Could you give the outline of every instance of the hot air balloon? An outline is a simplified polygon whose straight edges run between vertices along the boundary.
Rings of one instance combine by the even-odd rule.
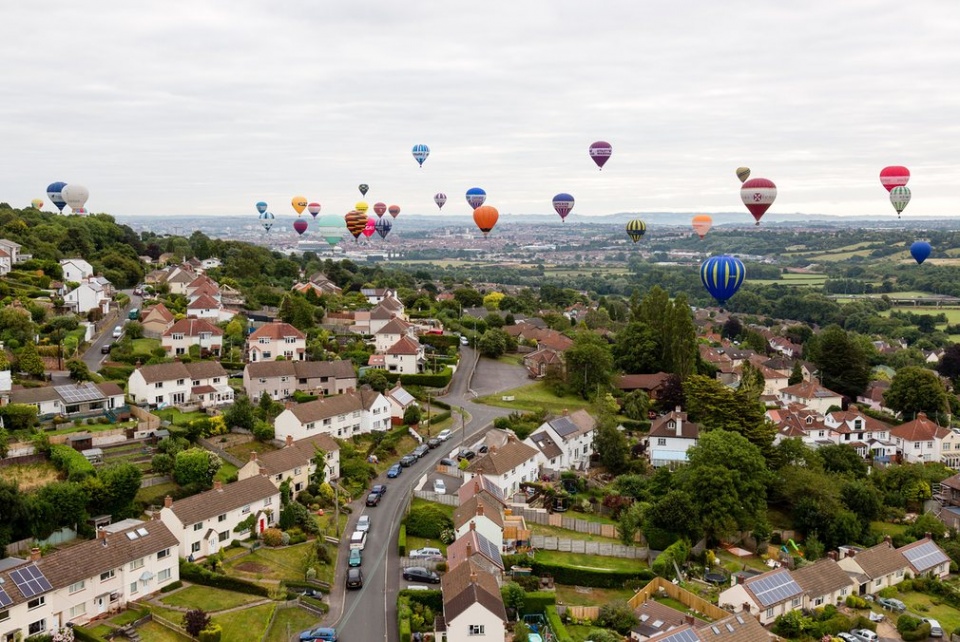
[[[273,225],[275,217],[270,211],[265,211],[259,214],[259,219],[264,229],[269,232]]]
[[[375,232],[376,230],[376,223],[377,219],[373,217],[367,217],[365,226],[362,232],[363,235],[367,238],[371,237]]]
[[[907,167],[899,166],[889,166],[882,169],[880,173],[880,181],[884,188],[889,192],[895,187],[906,186],[910,177],[910,173]]]
[[[695,231],[702,240],[711,228],[712,226],[712,218],[707,215],[698,215],[693,218],[692,225]]]
[[[308,227],[308,224],[306,220],[302,219],[298,219],[293,222],[293,227],[298,234],[301,235],[305,233]]]
[[[366,223],[367,217],[362,213],[353,209],[345,215],[344,218],[347,229],[356,241],[366,227]]]
[[[890,200],[894,207],[897,213],[899,219],[902,212],[911,200],[911,192],[909,188],[905,186],[898,186],[892,188],[890,191]]]
[[[378,218],[382,217],[385,212],[387,211],[387,207],[385,203],[381,202],[374,203],[373,209]]]
[[[314,202],[308,204],[307,209],[314,219],[316,218],[319,213],[321,209],[321,204]]]
[[[44,202],[43,199],[38,198],[31,200],[31,205],[34,209],[41,210]]]
[[[369,186],[366,184],[359,184],[358,188],[362,196],[365,196],[369,189]]]
[[[306,198],[303,196],[294,196],[291,201],[292,206],[296,212],[297,212],[298,216],[302,214],[308,203]]]
[[[932,247],[930,243],[925,241],[916,241],[911,246],[909,251],[918,264],[922,264],[930,255],[932,252]]]
[[[762,178],[755,178],[744,182],[741,189],[741,200],[755,219],[756,225],[760,225],[760,220],[775,200],[777,195],[777,189],[775,184],[768,179]]]
[[[401,210],[399,206],[394,204],[389,206],[388,211],[391,216],[395,219],[400,214]]]
[[[589,154],[592,159],[601,170],[612,154],[612,147],[610,143],[603,141],[598,141],[591,144],[589,148]]]
[[[317,221],[318,233],[329,245],[334,246],[341,240],[345,227],[343,218],[333,214],[329,214],[320,217]]]
[[[561,193],[553,196],[553,206],[558,215],[565,221],[566,216],[570,213],[574,205],[575,201],[572,195],[565,193]]]
[[[369,204],[364,201],[360,201],[355,204],[355,209],[365,215],[369,208]]]
[[[627,223],[626,228],[627,233],[634,243],[638,242],[644,235],[646,230],[646,226],[644,222],[638,219],[634,219]]]
[[[434,197],[434,202],[438,207],[441,211],[443,206],[447,200],[447,196],[443,193],[437,193]]]
[[[376,231],[382,239],[385,239],[388,234],[391,230],[393,225],[390,219],[381,218],[376,221],[375,226]]]
[[[47,196],[55,207],[62,213],[63,208],[67,205],[66,201],[62,198],[62,190],[67,184],[61,181],[60,181],[49,184],[47,188]]]
[[[702,283],[709,293],[717,300],[720,305],[724,305],[739,289],[745,278],[745,269],[743,263],[735,257],[725,255],[709,258],[700,265],[700,275]]]
[[[85,204],[89,197],[89,190],[84,186],[77,184],[68,184],[62,189],[61,196],[64,201],[75,211],[84,208]]]
[[[483,205],[486,199],[486,192],[482,188],[474,187],[466,191],[466,199],[469,205],[474,209],[476,209]]]
[[[256,203],[256,208],[259,214],[262,214],[267,211],[268,207],[268,206],[267,202],[261,201]]]
[[[419,164],[421,168],[424,162],[430,154],[430,151],[427,145],[421,144],[413,145],[412,152],[414,158]]]
[[[496,224],[499,217],[499,213],[497,209],[491,206],[482,205],[474,209],[473,217],[476,224],[485,237],[486,237]]]
[[[736,175],[742,184],[749,178],[751,172],[750,168],[746,167],[738,167],[736,171]]]

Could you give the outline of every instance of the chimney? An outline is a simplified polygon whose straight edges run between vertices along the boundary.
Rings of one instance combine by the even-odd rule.
[[[925,532],[924,534],[924,538],[928,540],[932,540],[932,533],[930,532]]]
[[[885,537],[884,535],[884,542],[892,546],[892,538],[890,535],[886,535]]]
[[[471,531],[475,531],[476,529],[476,525],[475,521],[471,521],[470,524],[470,529]],[[470,545],[468,543],[468,549]]]
[[[294,440],[291,434],[286,435],[285,443],[285,447],[293,446]]]
[[[251,451],[250,454],[249,461],[253,462],[258,460],[257,459],[257,455],[258,456],[256,451]]]
[[[479,516],[483,516],[484,514],[484,508],[482,503],[478,501],[476,515]]]
[[[97,530],[97,539],[106,539],[107,535],[107,531],[102,527],[104,526],[100,526]]]
[[[479,484],[479,479],[475,479],[474,489],[475,493],[479,493],[481,489],[480,482]]]
[[[751,611],[751,606],[749,602],[744,602],[743,605],[743,610],[748,613]]]
[[[164,507],[167,508],[172,508],[173,504],[173,500],[171,496],[167,495],[164,499]]]
[[[696,620],[694,616],[690,614],[685,614],[684,618],[684,622],[692,627],[696,625]]]
[[[569,410],[565,408],[564,407],[562,414],[564,416],[568,416],[569,414]]]
[[[473,555],[473,550],[472,543],[468,541],[466,548],[466,558],[469,560]]]
[[[258,469],[258,473],[259,475],[264,477],[268,476],[268,472],[266,468],[262,466],[261,465]]]
[[[855,551],[851,549],[847,549],[846,552],[845,557],[850,558],[855,556]]]
[[[219,480],[215,480],[214,483],[214,490],[219,491],[217,492],[222,492],[222,482]]]
[[[33,562],[39,561],[41,558],[41,550],[37,547],[31,548],[29,560]]]
[[[835,551],[831,551],[827,554],[830,559],[837,561],[838,557],[838,553]]]
[[[678,404],[675,408],[675,412],[678,413],[682,412],[682,407],[679,405]]]
[[[477,583],[478,577],[478,576],[475,569],[471,566],[470,580],[473,584]]]

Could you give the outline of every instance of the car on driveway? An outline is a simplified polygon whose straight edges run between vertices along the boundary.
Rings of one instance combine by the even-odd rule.
[[[883,607],[898,613],[902,613],[906,611],[906,606],[904,602],[894,598],[878,597],[877,602]]]
[[[399,476],[402,472],[402,466],[399,464],[394,464],[387,470],[387,478],[395,478]]]
[[[850,633],[845,632],[841,632],[836,634],[835,638],[836,637],[845,642],[860,642],[859,638]]]
[[[439,465],[443,466],[452,467],[457,467],[457,462],[451,459],[447,458],[444,458],[439,461]]]
[[[445,429],[438,433],[436,438],[443,442],[447,441],[452,435],[452,429]]]
[[[381,494],[370,492],[366,498],[365,505],[368,507],[374,507],[378,505],[381,498]]]
[[[403,456],[399,461],[399,465],[402,467],[410,467],[419,460],[415,455],[409,454]]]
[[[415,549],[409,552],[408,556],[412,559],[435,559],[442,560],[443,556],[439,548],[432,547],[424,547],[419,549]]]
[[[435,494],[442,495],[446,495],[446,489],[445,482],[441,479],[435,479],[433,483],[433,491]]]
[[[940,624],[937,620],[930,618],[923,618],[923,622],[930,624],[930,637],[944,637],[944,632]]]
[[[307,630],[300,633],[299,638],[299,642],[337,642],[338,640],[337,634],[335,628],[321,627],[310,630]]]
[[[361,569],[357,567],[352,568],[348,568],[346,580],[346,589],[358,589],[363,587],[363,577]]]
[[[458,461],[468,460],[468,461],[473,459],[476,457],[476,453],[473,451],[468,449],[464,449],[459,451],[457,455]]]
[[[859,629],[854,629],[850,632],[861,642],[878,642],[879,638],[875,632],[868,629]]]
[[[370,515],[361,515],[356,526],[356,530],[364,532],[369,531],[371,523]]]
[[[428,570],[423,567],[409,567],[405,569],[404,568],[402,576],[404,580],[431,583],[436,584],[440,584],[440,577],[436,572]]]
[[[362,552],[358,549],[351,549],[348,560],[348,567],[357,567],[361,566],[362,562]]]

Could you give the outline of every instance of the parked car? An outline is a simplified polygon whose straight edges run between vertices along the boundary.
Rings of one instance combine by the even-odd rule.
[[[361,515],[356,526],[357,531],[365,532],[369,531],[371,523],[371,519],[369,515]]]
[[[434,437],[429,439],[426,443],[429,449],[433,449],[439,446],[442,442],[438,437]]]
[[[300,595],[313,598],[315,599],[322,600],[323,596],[322,592],[317,589],[307,588],[300,592]]]
[[[451,459],[447,458],[444,458],[439,461],[439,465],[450,467],[457,467],[457,462]]]
[[[836,633],[836,637],[846,642],[860,642],[859,638],[850,633],[844,632]]]
[[[402,466],[399,464],[394,464],[387,470],[387,478],[395,478],[399,476],[402,472]]]
[[[473,451],[468,449],[464,449],[458,452],[457,457],[458,461],[467,460],[471,460],[475,458],[477,454]]]
[[[412,559],[444,559],[440,549],[433,547],[424,547],[419,549],[415,549],[409,552],[408,556]]]
[[[480,454],[485,454],[488,452],[489,448],[485,443],[477,448],[477,452]]]
[[[382,484],[378,484],[373,486],[371,492],[382,496],[386,493],[387,489],[386,485]]]
[[[335,628],[323,627],[307,630],[300,633],[299,638],[300,642],[337,642],[338,640],[337,634]]]
[[[116,339],[121,337],[123,333],[123,329],[122,326],[116,326],[113,331],[112,334],[112,338]]]
[[[357,549],[362,550],[365,548],[365,544],[367,537],[367,532],[363,531],[354,531],[351,536],[349,546],[350,549]]]
[[[362,553],[360,549],[351,549],[349,554],[348,563],[348,567],[357,567],[361,566],[362,562]]]
[[[466,337],[462,336],[461,335],[460,340],[461,345],[466,346],[470,345],[469,344],[469,340]]]
[[[367,495],[365,505],[368,507],[374,507],[378,505],[381,499],[381,495],[377,493],[372,492]]]
[[[445,482],[441,479],[435,479],[433,483],[433,492],[439,495],[443,495],[446,494],[446,489]]]
[[[423,445],[418,446],[413,450],[411,454],[415,456],[418,459],[424,457],[429,451],[429,447],[425,444],[421,444]]]
[[[887,608],[896,612],[899,613],[906,611],[906,606],[904,602],[894,598],[879,597],[877,601],[882,607]]]
[[[363,577],[361,569],[357,567],[352,568],[348,568],[346,580],[346,589],[358,589],[363,587]]]
[[[403,456],[399,461],[399,465],[402,467],[409,467],[418,461],[417,457],[411,454]]]
[[[923,618],[922,620],[930,625],[930,637],[943,637],[944,633],[942,628],[940,624],[937,620],[930,618]]]
[[[445,429],[438,433],[436,438],[443,442],[447,441],[452,435],[452,429]]]
[[[101,354],[108,354],[110,353],[113,346],[112,342],[107,344],[103,345],[100,350]]]
[[[876,633],[868,629],[854,629],[850,632],[861,642],[878,642],[879,638]]]
[[[428,570],[423,567],[409,567],[405,569],[404,568],[402,576],[404,580],[424,582],[436,584],[440,584],[440,577],[436,572]]]

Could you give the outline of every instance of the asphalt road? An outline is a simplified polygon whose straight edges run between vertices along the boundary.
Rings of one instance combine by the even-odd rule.
[[[96,335],[90,346],[83,354],[82,359],[86,364],[91,372],[98,372],[102,363],[108,356],[101,353],[101,348],[105,345],[112,343],[117,340],[112,337],[113,329],[118,325],[122,325],[132,307],[140,308],[142,301],[141,297],[133,295],[133,289],[120,291],[128,296],[130,300],[126,307],[121,310],[115,322],[111,324],[103,324],[100,334]]]
[[[330,617],[342,640],[370,642],[375,641],[398,642],[396,600],[401,582],[399,560],[396,541],[403,510],[415,484],[424,475],[435,468],[436,464],[461,442],[467,443],[489,427],[495,417],[507,415],[510,410],[474,404],[470,390],[470,366],[465,366],[457,370],[449,392],[442,400],[454,406],[462,406],[471,417],[462,431],[455,421],[453,436],[440,448],[433,450],[395,479],[387,479],[385,474],[372,482],[387,485],[388,490],[377,507],[365,507],[363,498],[354,503],[355,510],[341,539],[336,578],[341,584],[332,588]],[[480,360],[473,376],[473,386],[481,386],[476,392],[481,395],[512,388],[529,382],[522,368],[494,361]],[[346,574],[350,535],[361,514],[371,515],[371,526],[363,554],[362,570],[365,585],[359,590],[346,591],[343,584]],[[471,348],[463,347],[461,364],[472,364],[477,355]]]

